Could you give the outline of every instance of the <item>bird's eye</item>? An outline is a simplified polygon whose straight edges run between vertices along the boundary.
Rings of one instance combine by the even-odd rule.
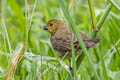
[[[50,26],[53,26],[53,24],[50,24]]]

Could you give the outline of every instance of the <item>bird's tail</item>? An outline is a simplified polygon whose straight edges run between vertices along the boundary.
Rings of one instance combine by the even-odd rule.
[[[94,47],[95,47],[97,43],[99,43],[101,39],[99,37],[98,39],[94,39],[88,40],[84,42],[87,48]]]
[[[95,43],[95,44],[100,42],[102,40],[99,38],[95,39],[90,40]]]

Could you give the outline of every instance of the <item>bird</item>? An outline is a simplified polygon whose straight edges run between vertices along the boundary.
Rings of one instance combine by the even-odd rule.
[[[64,23],[64,21],[57,19],[52,19],[48,21],[47,24],[46,23],[43,27],[43,29],[49,32],[50,34],[50,41],[53,48],[53,49],[57,55],[58,56],[61,58],[68,59],[70,59],[72,55],[71,40],[72,39],[73,44],[75,53],[75,56],[79,55],[81,53],[82,49],[78,42],[78,41],[75,35],[74,34],[73,32],[72,34],[72,38],[71,38],[71,34],[70,29],[67,24]],[[81,32],[79,32],[79,34],[81,37],[84,43],[87,48],[87,49],[91,47],[95,47],[97,43],[99,43],[101,39],[100,38],[94,39],[89,39],[86,35]]]

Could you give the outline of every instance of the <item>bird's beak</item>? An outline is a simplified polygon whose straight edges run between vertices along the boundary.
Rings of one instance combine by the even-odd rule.
[[[46,30],[48,30],[48,26],[46,25],[44,25],[43,29]]]

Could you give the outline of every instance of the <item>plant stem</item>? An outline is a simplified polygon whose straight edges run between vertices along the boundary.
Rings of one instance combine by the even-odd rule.
[[[98,30],[96,26],[96,17],[95,12],[93,7],[92,2],[91,0],[88,0],[89,8],[91,16],[93,29],[94,32],[97,32]]]
[[[71,39],[70,37],[71,41],[71,45],[72,53],[72,57],[71,62],[72,60],[71,65],[72,63],[71,69],[72,67],[71,72],[72,75],[74,80],[77,80],[77,76],[76,67],[75,54],[73,41],[72,38],[73,40],[72,36],[73,38],[72,31],[71,29]]]
[[[104,13],[101,17],[98,23],[97,24],[98,31],[100,31],[101,27],[108,15],[111,10],[113,5],[112,4],[108,4],[108,5]],[[97,32],[93,32],[91,35],[91,38],[95,38],[97,34]]]
[[[101,28],[101,27],[109,13],[112,8],[112,4],[108,4],[108,5],[104,13],[97,24],[98,30],[99,32]],[[84,58],[84,54],[82,53],[78,58],[76,62],[77,66],[77,70],[78,69],[80,65]],[[97,33],[98,32],[93,32],[91,35],[91,37],[92,39],[96,37]]]

